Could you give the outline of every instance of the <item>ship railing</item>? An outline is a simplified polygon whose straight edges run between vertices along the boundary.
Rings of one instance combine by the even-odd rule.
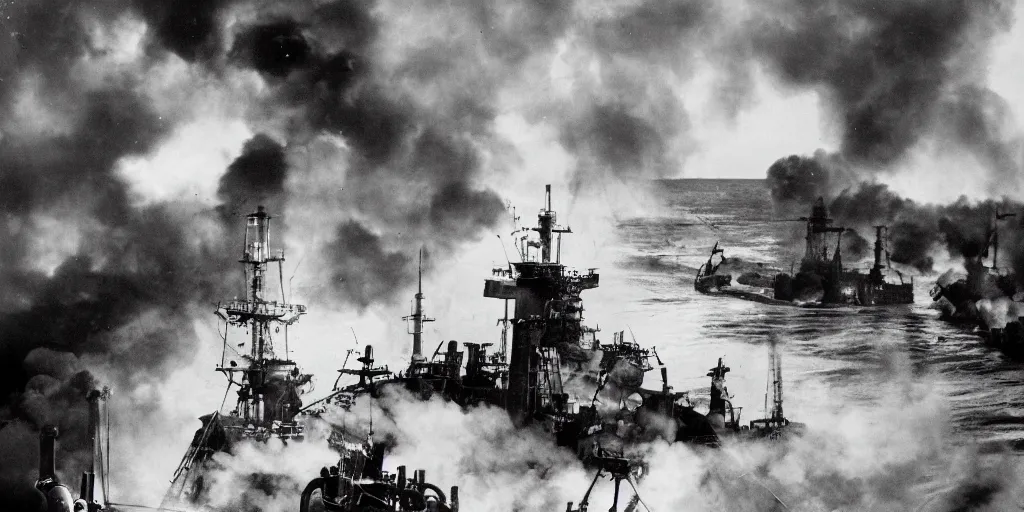
[[[218,309],[223,309],[228,316],[234,316],[276,318],[281,318],[292,315],[297,316],[306,313],[306,306],[297,304],[291,304],[274,301],[263,301],[233,300],[226,303],[220,304]]]

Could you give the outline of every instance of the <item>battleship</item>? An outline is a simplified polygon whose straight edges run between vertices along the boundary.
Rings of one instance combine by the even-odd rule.
[[[902,274],[891,267],[889,253],[885,246],[887,226],[875,226],[874,263],[867,274],[843,266],[840,244],[846,228],[833,225],[833,219],[829,218],[823,198],[817,198],[809,217],[798,219],[806,222],[806,247],[799,271],[792,275],[785,273],[765,275],[757,271],[747,272],[739,276],[734,285],[732,275],[719,272],[721,265],[727,261],[722,248],[716,242],[707,261],[699,268],[694,280],[694,289],[700,293],[728,296],[767,304],[808,307],[867,306],[884,306],[914,303],[913,277],[909,283],[904,282]],[[894,272],[899,278],[900,284],[886,282],[884,270]],[[717,254],[719,261],[713,261]]]
[[[200,505],[208,502],[206,473],[218,465],[212,456],[218,452],[231,452],[233,446],[244,441],[264,442],[273,437],[287,442],[303,440],[304,426],[295,419],[302,406],[300,395],[312,376],[302,373],[296,363],[288,359],[288,326],[294,324],[306,311],[306,306],[284,302],[283,291],[281,300],[266,300],[269,265],[276,263],[280,272],[285,259],[283,251],[271,253],[270,244],[271,217],[261,205],[257,211],[246,216],[242,258],[238,262],[244,267],[246,297],[218,304],[215,313],[223,322],[222,355],[216,370],[224,375],[228,381],[225,396],[236,386],[237,401],[234,408],[226,414],[218,411],[200,417],[202,424],[174,473],[161,507],[172,508],[183,504]],[[240,329],[248,330],[249,337],[236,341],[229,334]],[[283,358],[277,357],[275,342],[280,342]],[[275,339],[282,326],[284,330],[282,339]]]
[[[561,264],[561,237],[573,231],[557,224],[557,216],[551,205],[550,184],[535,227],[515,230],[520,260],[492,270],[492,277],[485,280],[483,296],[505,301],[500,342],[494,354],[488,354],[489,343],[441,341],[428,359],[423,352],[423,325],[434,320],[425,314],[421,272],[410,315],[403,318],[411,323],[412,353],[408,366],[396,372],[374,361],[372,345],[366,346],[357,369],[341,368],[340,374],[359,378],[355,384],[335,388],[329,396],[310,405],[351,403],[354,397],[362,394],[378,397],[389,387],[399,387],[422,399],[438,396],[464,407],[489,406],[504,409],[518,427],[538,426],[552,436],[556,445],[573,450],[584,464],[599,464],[602,454],[621,453],[629,444],[662,439],[717,448],[725,435],[784,429],[788,420],[741,427],[737,412],[730,409],[730,421],[722,421],[727,403],[724,387],[726,368],[721,364],[709,374],[713,389],[723,390],[707,414],[699,412],[689,400],[690,392],[675,392],[668,383],[668,373],[655,348],[645,349],[635,339],[627,341],[624,330],[614,333],[612,343],[602,343],[598,337],[599,329],[584,325],[582,291],[598,288],[600,275],[592,268],[580,273]],[[644,389],[644,376],[654,369],[651,359],[658,361],[661,377],[661,389]],[[667,418],[673,428],[665,428]],[[510,313],[509,301],[515,301]]]

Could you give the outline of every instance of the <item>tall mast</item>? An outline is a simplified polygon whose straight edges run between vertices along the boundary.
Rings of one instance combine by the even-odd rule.
[[[783,405],[783,386],[781,362],[781,357],[777,347],[777,341],[773,338],[771,341],[770,363],[773,379],[773,396],[774,408],[771,419],[782,422],[784,420]]]
[[[284,264],[284,251],[270,252],[270,216],[263,206],[258,206],[257,211],[247,215],[242,258],[238,261],[243,265],[246,284],[246,296],[244,300],[234,300],[219,306],[217,312],[229,326],[244,327],[250,332],[250,345],[246,365],[239,367],[233,360],[230,367],[219,367],[217,370],[229,375],[229,382],[240,386],[238,407],[235,412],[249,423],[256,425],[282,418],[283,412],[272,410],[280,404],[265,404],[265,395],[273,390],[268,387],[268,377],[290,379],[289,372],[295,365],[287,359],[287,352],[284,360],[276,358],[272,342],[271,324],[283,324],[285,330],[305,312],[305,306],[284,303],[284,296],[281,301],[268,301],[265,295],[267,270],[270,263]],[[233,374],[240,374],[240,381],[233,380]]]
[[[414,298],[414,306],[413,313],[403,319],[408,321],[412,320],[412,328],[410,332],[413,338],[413,345],[412,362],[423,362],[425,358],[422,353],[422,342],[423,324],[426,322],[431,322],[436,319],[426,317],[423,308],[423,302],[424,296],[422,290],[422,247],[419,252],[418,283],[418,290]]]
[[[869,273],[869,282],[874,285],[880,285],[885,283],[882,275],[882,270],[884,267],[882,263],[882,255],[885,250],[883,238],[887,226],[881,225],[874,226],[876,233],[876,237],[874,245],[874,263]]]

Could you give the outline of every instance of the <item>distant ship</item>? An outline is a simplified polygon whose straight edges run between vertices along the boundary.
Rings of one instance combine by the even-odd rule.
[[[889,256],[884,243],[885,226],[875,226],[874,263],[867,275],[854,270],[844,269],[841,254],[840,243],[846,228],[833,225],[833,219],[829,219],[823,198],[819,198],[813,206],[810,217],[800,219],[807,224],[806,250],[798,271],[794,276],[783,272],[769,277],[758,273],[740,275],[735,285],[731,274],[719,274],[719,268],[726,260],[723,249],[716,243],[707,262],[700,267],[694,280],[694,289],[701,293],[724,295],[769,304],[811,307],[832,307],[844,305],[861,306],[884,306],[914,303],[913,282],[904,283],[901,274],[889,266]],[[900,284],[886,282],[883,271],[888,268],[899,276]],[[713,262],[717,254],[720,261]]]

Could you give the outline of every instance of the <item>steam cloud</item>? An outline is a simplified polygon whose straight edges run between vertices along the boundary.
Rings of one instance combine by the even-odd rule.
[[[797,510],[920,510],[935,512],[1002,510],[1018,502],[1023,490],[1015,480],[1021,468],[1008,457],[994,462],[971,447],[951,447],[952,439],[947,402],[927,378],[905,375],[879,381],[880,402],[867,408],[847,407],[832,413],[815,414],[807,434],[777,443],[730,442],[722,450],[707,450],[656,441],[637,446],[634,455],[646,457],[647,467],[637,484],[641,497],[652,510],[727,510],[748,511]],[[463,508],[487,512],[536,512],[563,508],[566,501],[579,502],[593,474],[581,466],[570,450],[554,448],[551,436],[532,429],[516,430],[503,410],[487,407],[466,410],[435,398],[425,401],[392,387],[377,400],[361,397],[349,412],[329,414],[327,420],[362,440],[372,416],[375,439],[393,444],[384,466],[392,471],[399,465],[425,470],[429,481],[445,488],[458,483]],[[591,508],[602,508],[612,502],[612,484],[606,479],[600,480],[590,500]],[[633,492],[625,482],[619,508],[624,508]],[[305,480],[294,475],[301,483],[317,475],[311,470]],[[296,498],[298,490],[286,491]]]

